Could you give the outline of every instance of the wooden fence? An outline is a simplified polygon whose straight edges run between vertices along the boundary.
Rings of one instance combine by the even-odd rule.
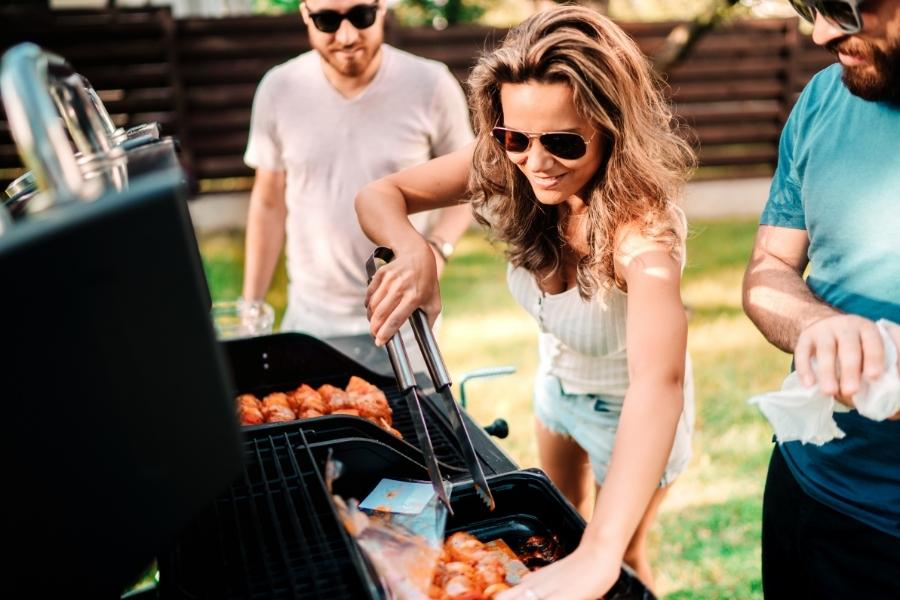
[[[120,127],[151,121],[161,122],[165,134],[175,135],[181,141],[185,168],[200,181],[253,175],[243,162],[254,88],[267,70],[309,48],[305,29],[297,16],[173,20],[168,9],[54,12],[9,7],[0,10],[0,50],[22,41],[32,41],[63,56],[94,85]],[[776,161],[778,136],[796,96],[812,74],[833,61],[830,55],[798,32],[796,19],[740,21],[711,32],[696,45],[685,60],[665,76],[677,115],[689,125],[688,135],[698,147],[702,174],[716,176],[771,173]],[[388,25],[386,42],[416,54],[445,62],[462,81],[480,53],[502,39],[504,31],[466,24],[443,31]],[[676,23],[621,23],[646,54],[652,55]],[[0,184],[4,185],[22,170],[6,122],[0,120]]]

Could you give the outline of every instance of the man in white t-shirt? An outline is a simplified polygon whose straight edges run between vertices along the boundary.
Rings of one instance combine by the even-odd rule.
[[[254,101],[250,135],[244,159],[256,172],[248,216],[243,297],[250,300],[264,297],[286,237],[287,270],[289,279],[288,302],[281,330],[300,330],[319,337],[347,336],[369,332],[364,303],[366,284],[364,263],[374,247],[360,229],[352,203],[359,189],[373,180],[452,151],[470,142],[472,137],[465,97],[458,83],[445,65],[408,54],[383,43],[385,12],[384,0],[362,5],[356,0],[314,0],[301,4],[301,16],[308,29],[312,50],[269,70],[259,85]],[[413,217],[415,224],[432,244],[439,273],[455,243],[471,222],[471,212],[467,204]]]

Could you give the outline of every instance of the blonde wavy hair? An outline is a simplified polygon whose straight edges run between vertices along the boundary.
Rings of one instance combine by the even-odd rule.
[[[534,15],[510,31],[499,48],[482,56],[467,81],[477,138],[469,186],[478,220],[491,228],[493,238],[506,244],[507,257],[514,266],[523,267],[543,279],[563,269],[563,227],[556,209],[539,204],[525,176],[490,135],[493,127],[504,122],[499,90],[503,84],[540,83],[565,83],[572,89],[576,110],[605,137],[607,156],[591,182],[588,198],[588,254],[577,263],[577,284],[583,298],[605,294],[614,284],[625,290],[624,282],[616,276],[614,264],[617,237],[625,225],[637,227],[644,235],[662,242],[676,259],[682,261],[686,228],[681,211],[673,205],[695,161],[691,147],[674,130],[672,112],[662,96],[660,83],[634,41],[609,19],[585,7],[563,6]]]

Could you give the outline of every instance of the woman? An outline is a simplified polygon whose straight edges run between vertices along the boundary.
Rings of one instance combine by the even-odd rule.
[[[407,214],[456,203],[458,198],[472,196],[476,213],[496,239],[506,243],[510,292],[539,323],[541,357],[535,396],[536,431],[541,465],[583,515],[591,501],[592,478],[598,490],[591,520],[580,545],[568,558],[533,574],[500,598],[599,598],[614,584],[623,558],[649,586],[653,584],[645,550],[647,532],[668,486],[684,468],[690,452],[691,398],[685,392],[686,318],[679,292],[685,233],[683,216],[673,203],[693,161],[690,149],[671,129],[671,118],[646,61],[632,40],[608,19],[584,7],[562,7],[533,16],[510,32],[500,48],[481,59],[468,80],[478,139],[468,148],[374,182],[359,192],[355,207],[364,230],[374,242],[393,248],[397,258],[374,277],[366,296],[372,331],[378,345],[385,343],[417,306],[433,320],[441,308],[433,252],[408,221]]]

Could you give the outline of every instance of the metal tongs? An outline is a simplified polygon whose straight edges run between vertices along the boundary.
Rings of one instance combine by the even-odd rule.
[[[495,502],[474,449],[459,406],[454,399],[450,389],[452,383],[424,311],[416,309],[409,319],[419,347],[425,360],[433,384],[443,401],[450,424],[463,455],[477,494],[490,510],[494,510]],[[401,336],[398,331],[386,344],[387,352],[401,392],[409,407],[418,440],[435,493],[453,514],[436,458],[421,406],[423,392],[418,386]],[[377,247],[366,263],[366,271],[370,282],[378,269],[391,261],[394,257],[393,251],[385,247]]]

